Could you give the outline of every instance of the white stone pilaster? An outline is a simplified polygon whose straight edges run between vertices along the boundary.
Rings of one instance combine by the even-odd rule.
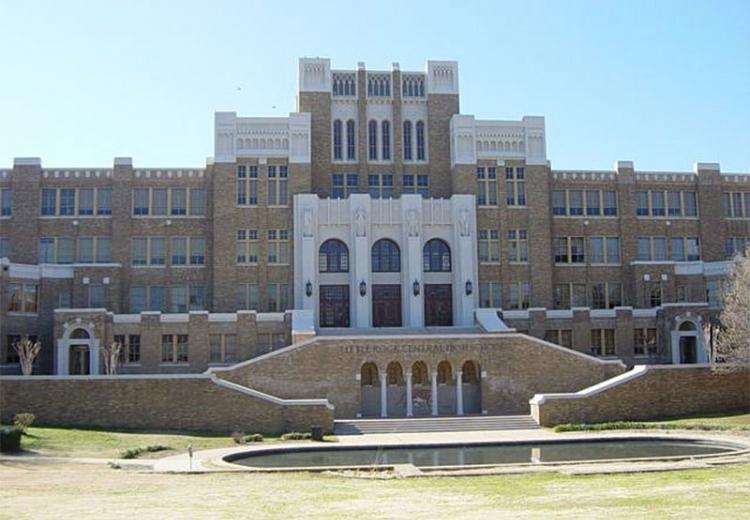
[[[412,371],[407,369],[406,374],[406,413],[407,417],[412,417],[413,415],[412,378]]]
[[[69,375],[69,349],[68,340],[58,339],[57,342],[57,367],[56,375]]]
[[[388,417],[387,406],[387,374],[383,373],[379,373],[380,379],[381,401],[381,417]]]
[[[462,378],[462,371],[460,370],[456,372],[456,388],[457,410],[457,415],[464,415],[463,399]]]
[[[97,339],[92,339],[89,347],[90,353],[89,351],[90,356],[89,360],[90,362],[89,371],[90,375],[99,375],[100,371],[100,356],[101,358],[99,340]]]
[[[438,407],[438,397],[437,378],[437,374],[435,370],[431,375],[431,385],[432,415],[437,417],[439,408]]]

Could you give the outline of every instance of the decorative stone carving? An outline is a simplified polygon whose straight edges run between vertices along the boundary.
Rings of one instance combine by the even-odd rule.
[[[303,237],[313,237],[313,216],[311,208],[305,208],[303,214]]]
[[[410,209],[407,214],[407,232],[409,237],[419,237],[419,223],[417,211],[414,209]]]
[[[459,232],[461,237],[470,237],[470,227],[468,213],[467,209],[464,208],[459,211]]]
[[[366,237],[366,221],[367,219],[365,210],[362,208],[358,208],[355,213],[355,232],[357,237]]]

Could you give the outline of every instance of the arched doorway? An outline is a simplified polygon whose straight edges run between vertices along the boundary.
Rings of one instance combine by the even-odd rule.
[[[432,282],[424,284],[424,309],[426,326],[453,326],[452,287],[449,279],[439,281],[434,278]],[[442,272],[446,275],[452,271],[451,251],[447,243],[440,239],[435,238],[426,242],[423,248],[423,273],[430,273],[435,277],[440,277]]]
[[[447,361],[441,361],[437,367],[437,381],[438,415],[455,415],[457,411],[456,400],[456,387],[451,364]]]
[[[369,362],[362,365],[360,374],[361,392],[361,410],[360,414],[365,417],[370,416],[374,417],[380,415],[380,383],[378,369],[374,362]]]
[[[422,361],[417,361],[412,366],[412,412],[413,416],[430,416],[431,412],[432,400],[431,383],[428,372],[427,365]]]
[[[335,239],[331,239],[324,242],[319,249],[318,265],[320,276],[319,299],[319,326],[324,327],[349,327],[350,320],[349,284],[341,283],[346,280],[345,276],[349,271],[349,253],[347,245],[342,241]]]
[[[690,317],[686,317],[675,321],[679,323],[671,333],[672,338],[672,364],[687,364],[706,363],[707,359],[702,328],[696,320]]]
[[[399,417],[406,416],[406,390],[403,371],[400,363],[396,362],[392,362],[388,364],[386,374],[387,394],[387,416],[392,416]]]
[[[90,340],[90,335],[85,329],[79,328],[71,332],[70,339],[74,342],[70,345],[69,352],[69,373],[72,375],[90,375],[90,351],[88,341],[81,341],[81,343],[76,343],[77,340]]]
[[[372,319],[374,327],[400,327],[402,323],[402,315],[400,275],[401,267],[399,246],[391,239],[381,239],[374,243],[371,249],[371,267],[373,275],[372,300]]]
[[[463,405],[463,410],[464,414],[481,414],[481,387],[480,380],[481,374],[479,366],[477,362],[468,359],[462,366],[461,377]]]
[[[93,336],[93,324],[81,324],[75,323],[68,326],[63,333],[63,337],[57,340],[57,362],[56,374],[61,375],[98,375],[100,362],[100,341]]]

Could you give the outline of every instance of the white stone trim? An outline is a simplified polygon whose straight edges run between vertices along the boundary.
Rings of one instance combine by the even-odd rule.
[[[648,365],[636,365],[633,369],[629,371],[574,393],[559,393],[537,394],[532,397],[529,401],[530,405],[542,405],[549,399],[580,399],[590,397],[626,382],[640,377],[646,374],[648,370]]]

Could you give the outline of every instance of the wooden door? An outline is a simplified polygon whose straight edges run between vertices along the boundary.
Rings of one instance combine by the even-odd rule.
[[[320,304],[319,321],[321,327],[350,327],[349,289],[349,285],[331,285],[329,286],[320,286]]]
[[[373,310],[373,327],[398,327],[402,326],[401,288],[400,285],[373,285],[373,292],[372,300]]]
[[[449,284],[427,284],[424,286],[425,292],[424,298],[425,304],[425,326],[452,326],[453,322],[452,309],[452,286]]]

